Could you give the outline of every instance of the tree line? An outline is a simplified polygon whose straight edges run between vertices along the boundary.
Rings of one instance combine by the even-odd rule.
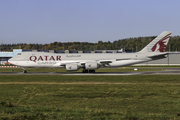
[[[112,42],[108,41],[109,42],[98,41],[97,43],[79,42],[63,42],[65,43],[55,41],[55,42],[48,44],[28,44],[24,43],[12,44],[4,44],[0,46],[0,50],[3,51],[11,51],[14,49],[26,49],[45,50],[80,50],[84,51],[103,50],[119,50],[122,48],[126,50],[139,51],[155,38],[157,36],[151,36],[149,37],[139,37],[122,39],[116,40]],[[170,40],[166,48],[166,51],[180,51],[180,36],[172,36],[174,37],[170,37]]]

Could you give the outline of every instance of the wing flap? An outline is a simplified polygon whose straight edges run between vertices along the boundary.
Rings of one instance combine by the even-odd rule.
[[[133,59],[131,58],[124,58],[120,59],[116,59],[116,61],[128,60]]]

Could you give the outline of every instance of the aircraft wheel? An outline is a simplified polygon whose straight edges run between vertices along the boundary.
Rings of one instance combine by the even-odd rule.
[[[23,70],[23,73],[27,73],[27,71],[25,70]]]
[[[88,73],[88,70],[83,69],[82,72],[83,73]]]
[[[95,73],[95,70],[89,70],[89,73]]]

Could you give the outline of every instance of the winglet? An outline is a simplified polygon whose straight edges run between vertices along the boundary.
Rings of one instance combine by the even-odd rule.
[[[165,52],[165,49],[169,40],[170,36],[172,32],[170,31],[165,31],[163,32],[152,41],[145,47],[139,52]]]

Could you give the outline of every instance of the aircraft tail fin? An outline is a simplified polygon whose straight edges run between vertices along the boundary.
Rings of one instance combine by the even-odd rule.
[[[165,52],[166,47],[168,43],[170,36],[172,32],[170,31],[165,31],[163,32],[153,40],[146,46],[139,52]]]

